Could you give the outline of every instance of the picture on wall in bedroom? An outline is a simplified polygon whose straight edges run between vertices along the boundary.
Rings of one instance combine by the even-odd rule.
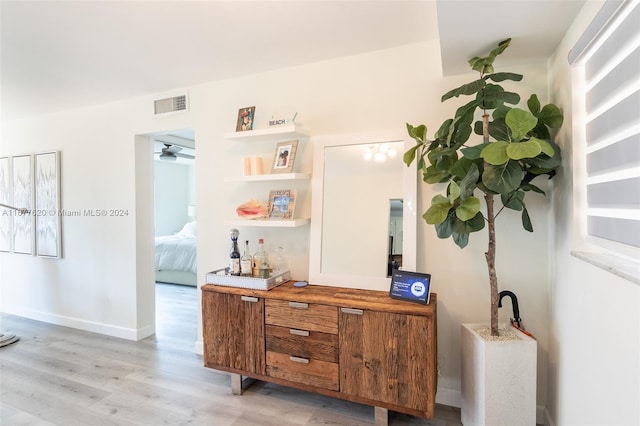
[[[33,210],[33,180],[32,155],[21,155],[12,157],[12,169],[13,205],[19,208],[23,208],[30,211]],[[29,214],[22,214],[18,213],[13,216],[13,249],[14,253],[26,254],[33,255],[34,233],[33,215]]]
[[[45,153],[40,153],[35,155],[35,196],[36,212],[40,212],[36,216],[36,256],[59,258],[61,253],[60,216],[58,213],[60,209],[59,155],[59,152],[49,152]]]

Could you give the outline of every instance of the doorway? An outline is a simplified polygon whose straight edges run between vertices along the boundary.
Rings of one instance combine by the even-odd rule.
[[[195,179],[195,135],[192,129],[152,135],[154,166],[154,190],[155,322],[156,339],[159,345],[167,345],[194,352],[198,330],[198,306],[196,269],[197,253],[196,247],[197,235]]]

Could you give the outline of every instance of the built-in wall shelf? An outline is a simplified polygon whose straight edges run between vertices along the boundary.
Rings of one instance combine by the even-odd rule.
[[[288,125],[284,126],[280,126],[263,129],[224,133],[224,139],[250,142],[269,141],[275,142],[303,137],[308,137],[309,133],[304,129],[296,125]]]
[[[236,181],[247,182],[272,181],[287,180],[306,180],[310,179],[310,174],[306,173],[282,173],[280,174],[275,173],[271,174],[266,174],[243,176],[239,176],[225,177],[224,180],[226,182],[232,182]]]
[[[310,223],[310,218],[297,218],[299,219],[283,220],[255,219],[246,219],[226,220],[224,224],[228,226],[249,227],[286,227],[290,228],[303,226]]]

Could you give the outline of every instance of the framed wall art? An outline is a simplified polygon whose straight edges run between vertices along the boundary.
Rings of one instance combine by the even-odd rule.
[[[272,190],[270,192],[268,208],[269,219],[280,220],[290,220],[294,218],[296,195],[297,195],[295,190]]]
[[[276,150],[272,164],[271,173],[292,173],[298,144],[298,140],[292,140],[294,141],[282,142],[277,144]]]
[[[12,180],[13,198],[12,202],[15,207],[22,208],[32,211],[34,203],[33,180],[33,159],[31,154],[12,157]],[[13,221],[13,252],[16,253],[33,255],[34,251],[34,215],[27,213],[14,212]]]
[[[35,154],[35,210],[37,214],[35,216],[36,256],[49,257],[57,258],[61,257],[60,208],[60,166],[59,152],[47,152]]]
[[[16,211],[0,206],[0,252],[11,252],[12,232],[12,219],[15,212]],[[10,172],[10,157],[0,157],[0,204],[8,205],[12,205],[12,195],[11,184],[12,180]]]
[[[237,123],[236,127],[236,131],[244,131],[253,130],[253,126],[255,119],[255,106],[241,108],[238,113]]]

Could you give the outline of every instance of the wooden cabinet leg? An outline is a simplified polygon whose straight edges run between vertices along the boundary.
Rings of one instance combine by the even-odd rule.
[[[388,409],[383,408],[379,407],[374,407],[375,426],[388,426]]]
[[[235,395],[241,395],[242,393],[242,376],[239,374],[234,373],[230,373],[231,381],[231,386],[232,394]]]

